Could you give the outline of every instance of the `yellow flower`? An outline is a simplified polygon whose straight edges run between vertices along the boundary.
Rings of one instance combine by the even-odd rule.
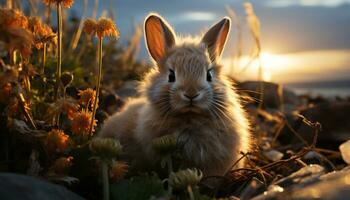
[[[62,3],[63,6],[67,8],[69,8],[73,5],[74,1],[75,0],[43,0],[43,2],[47,5],[49,5],[53,3]]]
[[[46,147],[49,152],[54,152],[54,151],[58,152],[62,152],[66,150],[69,146],[70,142],[70,140],[69,136],[65,134],[62,130],[54,129],[53,128],[48,134],[45,141],[45,145]]]
[[[128,171],[129,166],[128,166],[126,162],[118,161],[113,164],[109,172],[109,174],[110,178],[114,181],[116,181],[120,180],[124,178]]]
[[[72,129],[73,134],[79,135],[83,135],[89,133],[90,125],[92,117],[92,116],[91,112],[85,111],[80,111],[82,112],[75,113],[72,120],[71,131]],[[93,131],[94,133],[94,128],[97,124],[97,120],[94,120],[92,133]]]
[[[108,36],[115,37],[115,38],[119,37],[119,32],[116,26],[112,20],[110,19],[104,18],[100,18],[97,22],[93,19],[86,19],[84,23],[84,30],[87,34],[96,35],[100,38]]]
[[[62,157],[56,160],[55,160],[54,164],[50,167],[49,171],[57,175],[64,175],[68,174],[70,169],[73,164],[73,157],[71,156],[67,157]]]
[[[80,96],[79,103],[80,103],[85,106],[88,107],[90,103],[91,109],[93,106],[96,95],[96,91],[90,88],[87,89],[83,90],[79,90],[79,91],[78,95]]]

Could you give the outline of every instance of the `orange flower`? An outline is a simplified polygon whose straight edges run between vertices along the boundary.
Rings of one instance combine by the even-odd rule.
[[[10,28],[27,28],[28,26],[28,20],[27,18],[21,11],[14,9],[0,8],[0,27],[5,28],[3,29]]]
[[[79,95],[80,97],[79,102],[83,105],[87,107],[89,106],[89,103],[92,108],[93,106],[93,105],[96,95],[96,91],[90,88],[83,90],[79,90],[78,96]]]
[[[0,29],[1,35],[0,40],[4,42],[8,51],[11,52],[18,49],[23,57],[28,57],[31,52],[31,46],[33,41],[32,34],[27,30],[28,26],[28,20],[26,16],[24,16],[22,12],[14,9],[0,8]]]
[[[52,152],[56,151],[57,152],[62,152],[68,148],[70,143],[70,139],[68,135],[67,135],[61,130],[56,129],[52,129],[48,134],[45,141],[45,145],[48,151]]]
[[[43,48],[44,43],[48,42],[55,43],[56,36],[55,34],[49,26],[43,23],[42,22],[39,17],[30,17],[29,19],[29,23],[28,28],[34,35],[35,42],[35,46],[38,50],[39,49]]]
[[[128,166],[126,162],[124,162],[118,161],[113,164],[109,172],[109,174],[110,178],[114,181],[116,181],[120,180],[124,178],[128,171],[129,166]]]
[[[43,2],[47,5],[49,5],[53,3],[62,3],[63,6],[67,8],[69,8],[73,5],[74,1],[75,0],[43,0]]]
[[[119,37],[119,32],[116,26],[112,20],[110,19],[104,18],[100,18],[97,22],[93,19],[86,19],[84,23],[84,31],[88,34],[96,35],[100,38],[108,36],[115,37],[115,38]]]
[[[56,160],[55,161],[53,165],[51,166],[49,171],[55,174],[62,175],[64,175],[68,174],[70,169],[73,164],[73,159],[75,159],[71,156],[67,157],[62,157]]]
[[[83,26],[84,31],[88,34],[91,35],[97,34],[96,33],[96,27],[97,25],[96,20],[89,18],[85,20]]]
[[[83,135],[89,133],[90,125],[92,117],[92,116],[91,112],[85,111],[80,111],[82,112],[75,113],[75,114],[72,120],[72,125],[71,129],[73,133],[74,134],[79,135]],[[97,120],[94,120],[93,126],[93,130],[92,130],[94,133],[94,128],[97,124]]]
[[[102,19],[99,19],[96,29],[96,33],[99,38],[107,36],[117,37],[116,38],[119,36],[119,32],[114,23],[111,19],[104,18],[100,18]]]

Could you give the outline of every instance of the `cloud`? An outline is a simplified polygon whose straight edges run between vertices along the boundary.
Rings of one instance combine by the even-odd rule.
[[[171,16],[168,17],[169,21],[171,21],[174,23],[181,23],[185,22],[187,23],[191,21],[212,21],[216,19],[217,18],[216,14],[211,12],[193,11],[188,11],[190,12],[181,13]]]
[[[340,6],[344,4],[349,4],[350,2],[350,0],[268,0],[266,3],[267,6],[272,7],[279,7],[298,6],[312,6],[331,7],[335,7]]]

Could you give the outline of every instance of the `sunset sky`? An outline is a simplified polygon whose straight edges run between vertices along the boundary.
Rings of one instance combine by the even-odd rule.
[[[264,79],[281,82],[286,82],[324,80],[350,80],[350,0],[252,0],[256,14],[261,19],[262,32],[263,64],[265,68]],[[232,6],[244,22],[245,14],[242,5],[245,1],[237,0],[179,0],[175,1],[153,0],[112,0],[117,24],[121,31],[121,37],[125,37],[132,32],[134,21],[141,23],[148,12],[153,11],[160,13],[171,23],[179,34],[196,34],[208,27],[213,23],[226,15],[225,6]],[[256,64],[242,72],[238,66],[234,71],[242,78],[256,78]],[[233,25],[230,39],[223,59],[224,63],[229,63],[230,49],[236,45],[235,37],[236,31]],[[245,25],[244,38],[244,52],[248,54],[252,46],[250,34]],[[109,9],[109,0],[100,0],[99,12]],[[82,1],[76,1],[73,8],[79,15],[81,11]],[[95,0],[89,0],[90,13]],[[147,58],[144,48],[139,57]]]

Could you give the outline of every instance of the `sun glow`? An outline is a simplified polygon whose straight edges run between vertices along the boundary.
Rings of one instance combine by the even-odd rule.
[[[256,59],[252,62],[248,56],[243,56],[241,60],[238,63],[239,68],[234,70],[237,71],[232,73],[242,73],[248,75],[249,78],[257,79],[258,77],[258,72],[261,65],[262,69],[262,79],[265,81],[274,81],[275,77],[275,74],[281,71],[286,69],[285,67],[290,65],[293,61],[287,57],[282,55],[274,54],[268,52],[264,52],[261,54],[260,61],[258,60],[260,59]],[[248,66],[247,63],[251,63]],[[227,61],[228,60],[224,60],[224,62]],[[260,66],[260,62],[261,60],[261,64]]]
[[[323,80],[339,78],[348,78],[349,71],[348,64],[350,61],[350,51],[342,50],[324,50],[322,51],[317,51],[301,52],[285,54],[275,54],[267,51],[262,53],[260,58],[262,69],[262,76],[263,80],[268,81],[288,83],[286,82],[304,81]],[[226,67],[226,72],[241,80],[257,80],[260,64],[258,58],[251,62],[249,56],[243,56],[240,61],[234,62],[229,58],[224,58],[223,62]]]

